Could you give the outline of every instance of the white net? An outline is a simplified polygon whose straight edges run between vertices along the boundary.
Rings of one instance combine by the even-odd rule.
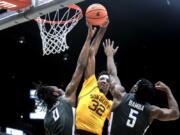
[[[67,44],[66,39],[67,35],[74,27],[82,17],[82,12],[80,9],[70,8],[71,7],[64,9],[66,11],[62,13],[59,12],[63,10],[56,10],[53,14],[53,15],[50,13],[42,17],[38,17],[36,20],[38,24],[40,30],[40,34],[42,39],[43,51],[43,55],[55,54],[58,53],[63,52],[69,48],[69,47]]]

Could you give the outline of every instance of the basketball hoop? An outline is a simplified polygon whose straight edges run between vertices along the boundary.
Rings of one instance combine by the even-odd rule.
[[[36,18],[35,20],[38,24],[42,41],[43,49],[43,55],[55,54],[58,53],[63,52],[69,48],[69,47],[66,42],[66,37],[69,32],[75,27],[78,22],[83,16],[81,8],[76,5],[69,5],[68,7],[63,9],[64,11],[63,13],[62,10],[56,10],[55,12]]]

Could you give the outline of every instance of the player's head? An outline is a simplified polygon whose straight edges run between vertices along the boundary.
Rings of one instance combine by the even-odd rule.
[[[99,74],[98,79],[98,86],[101,92],[102,92],[106,95],[107,94],[109,89],[110,89],[110,79],[109,75],[107,71],[103,71]]]
[[[36,93],[39,101],[42,105],[47,106],[48,109],[52,107],[57,101],[60,96],[64,95],[64,91],[60,89],[55,86],[49,86],[41,85],[36,88],[37,89]]]
[[[155,89],[153,85],[149,80],[145,79],[142,79],[138,80],[134,86],[132,88],[130,92],[135,93],[136,93],[135,95],[137,100],[139,101],[137,102],[143,103],[147,103],[145,102],[151,103],[153,102],[154,92],[155,94]]]

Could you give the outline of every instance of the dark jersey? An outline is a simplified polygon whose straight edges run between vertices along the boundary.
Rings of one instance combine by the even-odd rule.
[[[113,113],[111,113],[111,117],[109,129],[110,135],[143,135],[146,131],[149,126],[149,117],[151,109],[151,108],[150,104],[141,104],[136,101],[135,96],[135,95],[131,93],[127,93],[123,98],[122,101],[119,106],[115,109]]]
[[[74,120],[72,106],[65,101],[61,96],[60,98],[56,105],[54,106],[49,110],[48,109],[44,120],[44,125],[45,127],[48,131],[49,135],[72,135],[73,131],[74,133],[73,128]]]

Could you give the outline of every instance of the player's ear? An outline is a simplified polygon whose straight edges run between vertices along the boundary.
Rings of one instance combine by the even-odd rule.
[[[53,94],[55,96],[59,96],[60,94],[58,92],[54,91]]]
[[[138,86],[136,85],[135,84],[134,92],[137,92],[138,90]]]
[[[134,93],[137,92],[138,88],[139,87],[135,84],[132,88],[130,92]]]

